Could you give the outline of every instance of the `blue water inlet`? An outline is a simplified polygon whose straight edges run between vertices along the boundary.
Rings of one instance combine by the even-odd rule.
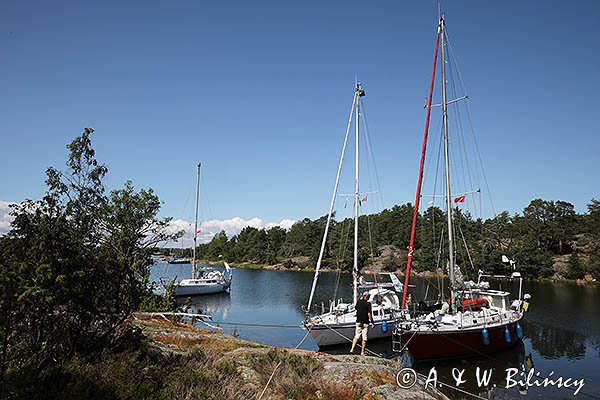
[[[382,332],[385,333],[389,330],[388,329],[387,321],[384,320],[382,323],[381,328]]]
[[[504,333],[506,342],[509,343],[511,342],[511,336],[507,326],[505,327],[505,331]]]
[[[487,346],[488,345],[490,344],[490,340],[489,333],[487,329],[488,328],[483,328],[482,331],[482,336],[483,344]]]
[[[523,334],[523,330],[522,326],[518,323],[517,322],[516,328],[516,332],[518,339],[522,339],[524,335]]]

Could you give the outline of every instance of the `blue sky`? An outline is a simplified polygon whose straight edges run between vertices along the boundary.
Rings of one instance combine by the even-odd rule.
[[[163,215],[190,220],[196,162],[203,162],[202,219],[259,218],[266,223],[306,217],[315,218],[326,213],[357,74],[366,89],[369,130],[383,195],[372,211],[413,200],[424,119],[423,100],[427,96],[437,21],[437,3],[428,1],[399,2],[311,1],[298,2],[118,1],[4,1],[0,14],[1,156],[0,163],[0,202],[39,198],[44,192],[44,169],[51,165],[63,168],[67,153],[64,146],[85,127],[94,127],[97,157],[109,166],[108,188],[116,188],[129,178],[138,187],[153,187],[164,202]],[[470,108],[496,211],[520,212],[534,198],[570,200],[581,213],[592,197],[600,198],[597,167],[600,138],[597,125],[600,47],[595,30],[600,9],[599,1],[492,2],[455,1],[443,3],[449,32],[470,97]]]

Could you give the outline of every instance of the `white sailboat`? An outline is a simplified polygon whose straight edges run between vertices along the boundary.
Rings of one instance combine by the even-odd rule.
[[[198,231],[198,213],[199,191],[201,164],[199,163],[197,167],[196,192],[196,199],[195,220],[193,242],[192,275],[191,279],[183,279],[176,286],[174,294],[177,296],[191,296],[224,292],[230,289],[232,278],[232,272],[230,267],[227,262],[224,263],[226,271],[222,272],[209,267],[198,267],[196,260],[197,239]]]
[[[361,109],[361,97],[366,95],[359,82],[357,83],[354,94],[353,105],[346,132],[325,229],[308,302],[306,309],[306,318],[303,324],[308,330],[319,347],[351,343],[355,332],[356,316],[355,305],[358,299],[358,292],[361,287],[360,278],[358,272],[358,230],[359,202],[361,194],[359,190],[359,133]],[[353,260],[353,303],[345,303],[340,300],[330,302],[329,311],[314,315],[310,314],[316,287],[324,254],[326,241],[334,210],[344,158],[352,123],[353,115],[355,119],[355,190],[353,195],[354,201],[354,237]],[[400,308],[399,298],[392,288],[385,288],[375,284],[368,289],[369,297],[368,301],[372,303],[372,312],[375,328],[369,330],[369,339],[389,337],[394,327],[395,315]],[[392,282],[399,286],[397,278]],[[363,286],[368,284],[363,281]]]

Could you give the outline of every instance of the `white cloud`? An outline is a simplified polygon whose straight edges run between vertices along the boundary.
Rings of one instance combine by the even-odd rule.
[[[284,219],[277,223],[275,222],[265,223],[261,218],[253,218],[248,220],[238,217],[224,220],[210,220],[202,222],[199,228],[201,231],[198,236],[199,243],[207,243],[211,241],[214,236],[223,229],[229,238],[237,234],[243,229],[248,226],[260,229],[266,228],[268,229],[278,226],[286,230],[290,229],[295,221],[290,219]],[[173,247],[178,247],[182,245],[182,239],[184,247],[190,247],[193,242],[194,223],[180,219],[176,219],[171,221],[167,229],[169,233],[175,233],[181,230],[185,232],[183,238],[176,242],[167,243],[166,246]],[[9,214],[11,210],[9,206],[16,203],[10,202],[0,201],[0,234],[4,234],[10,230],[13,217]]]
[[[11,210],[10,205],[15,203],[12,202],[0,201],[0,234],[7,233],[11,228],[10,224],[14,218],[10,215]]]
[[[230,238],[238,233],[243,229],[248,226],[260,229],[266,228],[268,229],[278,226],[286,230],[290,228],[295,221],[290,219],[284,219],[277,223],[265,223],[261,218],[253,218],[248,220],[238,217],[224,220],[210,220],[202,222],[199,227],[201,231],[198,236],[198,243],[207,243],[211,241],[214,236],[222,230],[226,233],[227,237]],[[182,230],[185,231],[184,237],[177,242],[166,243],[166,246],[172,247],[177,247],[182,245],[182,239],[184,247],[189,247],[193,242],[194,224],[190,222],[179,219],[172,220],[168,228],[169,232],[174,233]]]
[[[278,223],[269,223],[264,227],[268,229],[278,226],[286,230],[289,230],[296,221],[294,220],[288,219],[284,219]]]

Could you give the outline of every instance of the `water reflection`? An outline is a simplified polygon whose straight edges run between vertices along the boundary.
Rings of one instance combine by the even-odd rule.
[[[433,367],[437,372],[439,381],[451,386],[456,386],[454,377],[457,373],[455,369],[464,371],[462,377],[466,381],[457,387],[485,398],[496,399],[512,398],[519,397],[518,389],[505,389],[506,377],[506,368],[523,368],[526,358],[524,342],[518,342],[516,346],[508,350],[484,356],[480,356],[459,360],[447,360],[431,362],[420,362],[414,365],[415,370],[425,375],[429,374]],[[466,395],[447,386],[443,391],[453,398],[472,398],[472,396]],[[482,371],[486,371],[491,377],[487,385],[479,385],[477,378],[477,369],[479,369],[479,377],[483,377]]]
[[[531,342],[533,348],[542,356],[548,359],[557,359],[565,357],[570,360],[578,360],[584,358],[586,353],[586,336],[576,331],[564,329],[549,325],[529,321],[525,320],[523,323],[524,331]]]
[[[232,305],[231,297],[229,292],[222,292],[209,295],[197,296],[181,297],[176,300],[181,305],[182,311],[197,314],[214,315],[218,313],[222,315],[223,319],[227,319]]]

